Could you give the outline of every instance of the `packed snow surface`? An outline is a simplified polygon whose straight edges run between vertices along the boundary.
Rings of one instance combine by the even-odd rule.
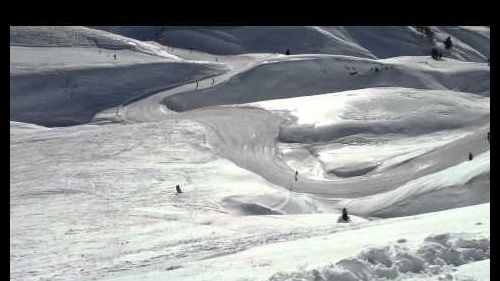
[[[297,27],[198,27],[194,26],[10,27],[10,280],[314,280],[357,281],[490,280],[490,107],[489,28],[477,26],[444,27]],[[444,51],[442,60],[432,60],[428,54],[433,46],[441,48],[449,35],[454,47]],[[338,223],[341,207],[349,210],[350,223]],[[178,183],[183,193],[174,192]],[[422,31],[432,32],[432,40]]]

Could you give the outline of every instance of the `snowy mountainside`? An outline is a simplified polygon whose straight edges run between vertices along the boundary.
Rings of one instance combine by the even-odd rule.
[[[436,36],[432,43],[425,35],[414,27],[392,26],[263,26],[213,26],[209,27],[189,26],[158,26],[154,27],[136,26],[99,26],[95,28],[142,40],[159,42],[165,45],[187,49],[190,48],[213,54],[226,55],[248,53],[284,53],[288,49],[294,54],[323,54],[346,55],[367,58],[385,58],[399,56],[417,56],[428,55],[433,45],[441,45],[448,35],[456,42],[454,50],[446,55],[452,58],[469,61],[484,62],[490,57],[489,44],[490,33],[488,27],[468,27],[464,26],[452,27],[430,26]]]
[[[489,96],[489,66],[482,63],[464,62],[452,60],[441,61],[437,62],[429,58],[415,57],[402,57],[384,60],[361,59],[352,57],[321,55],[300,55],[296,56],[287,56],[263,61],[219,84],[212,87],[196,91],[189,91],[167,97],[164,102],[169,108],[180,111],[211,105],[243,103],[265,100],[278,99],[343,91],[347,90],[377,87],[401,87],[423,89],[445,89],[467,92]]]
[[[164,57],[170,59],[178,60],[178,58],[168,53],[165,49],[149,43],[136,40],[107,32],[79,26],[10,26],[10,46],[38,47],[91,47],[116,50],[126,49]]]
[[[402,27],[398,26],[117,26],[73,27],[10,27],[10,280],[205,280],[424,281],[481,281],[490,279],[490,106],[489,27],[475,26]],[[431,59],[430,50],[433,46],[443,50],[443,59]],[[347,208],[350,222],[338,220],[343,208]],[[450,50],[442,49],[448,35],[454,44]]]
[[[97,112],[120,105],[165,89],[204,77],[216,75],[227,70],[223,64],[182,60],[163,51],[158,51],[156,47],[148,49],[150,45],[105,32],[81,27],[11,27],[10,68],[10,117],[15,120],[49,126],[60,126],[80,124],[89,122]]]

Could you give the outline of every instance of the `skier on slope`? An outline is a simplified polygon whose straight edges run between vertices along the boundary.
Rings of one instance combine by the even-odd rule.
[[[351,221],[346,208],[343,208],[342,211],[342,215],[339,217],[337,222],[340,223],[347,223]]]
[[[182,191],[180,187],[180,185],[176,185],[176,190],[177,194],[183,193],[182,192]]]
[[[295,174],[295,181],[299,180],[298,179],[298,172],[296,169]]]
[[[469,160],[469,161],[473,160],[473,154],[471,153],[470,152],[468,156]]]
[[[117,60],[117,58],[116,54],[113,54],[114,60]]]
[[[488,132],[487,135],[488,142],[490,142],[490,132]]]

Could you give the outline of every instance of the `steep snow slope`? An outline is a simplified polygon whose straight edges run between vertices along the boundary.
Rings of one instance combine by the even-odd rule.
[[[172,27],[109,27],[101,26],[96,28],[135,38],[141,38],[162,43],[169,46],[187,49],[193,49],[220,55],[231,55],[247,53],[285,53],[287,48],[294,54],[319,53],[351,55],[361,57],[373,57],[369,52],[355,44],[327,34],[313,27],[291,26],[240,26],[204,27],[190,26],[184,27],[180,26]]]
[[[433,45],[441,46],[447,36],[451,36],[455,47],[444,55],[449,57],[469,61],[484,62],[489,56],[489,27],[431,27],[435,34],[433,43],[426,36],[412,27],[394,26],[325,26],[321,27],[281,26],[240,26],[236,27],[220,26],[205,27],[187,26],[165,26],[161,27],[141,26],[96,26],[95,28],[134,38],[141,40],[156,41],[165,45],[187,49],[193,49],[220,55],[264,52],[279,53],[284,54],[288,48],[292,54],[324,54],[347,55],[368,58],[385,58],[397,56],[411,55],[416,56],[429,55]]]
[[[206,89],[181,93],[167,97],[164,102],[171,110],[182,111],[211,105],[245,103],[257,101],[319,94],[374,87],[385,87],[389,86],[413,88],[450,90],[467,92],[489,96],[489,68],[488,64],[465,62],[451,60],[437,61],[423,57],[403,57],[384,60],[361,59],[352,57],[321,55],[303,55],[299,56],[289,56],[263,61],[251,68],[233,76],[227,81]]]
[[[413,55],[414,56],[429,56],[432,46],[443,47],[443,41],[450,35],[453,45],[453,49],[444,52],[444,56],[447,57],[466,61],[485,62],[489,56],[489,28],[483,27],[478,27],[474,30],[467,27],[446,27],[448,26],[431,27],[434,33],[432,42],[423,34],[413,27],[397,26],[343,26],[341,27],[320,27],[334,36],[345,38],[347,41],[354,42],[366,49],[377,58],[384,58]]]
[[[198,79],[219,74],[227,70],[225,66],[219,63],[187,61],[157,53],[147,54],[136,48],[123,49],[131,42],[111,34],[104,36],[101,31],[94,31],[83,28],[32,28],[15,28],[11,29],[10,68],[10,115],[12,120],[34,123],[49,126],[65,126],[85,123],[90,121],[96,113],[166,89]],[[92,37],[87,32],[104,42],[104,50],[93,47],[83,47]],[[119,48],[122,50],[110,50],[105,48]],[[56,47],[39,47],[47,45]],[[87,36],[82,39],[81,34]]]

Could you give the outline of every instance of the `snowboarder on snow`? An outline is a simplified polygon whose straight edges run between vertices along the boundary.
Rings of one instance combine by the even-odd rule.
[[[444,45],[447,50],[451,49],[452,47],[452,43],[451,38],[449,35],[445,41],[444,40]]]
[[[176,185],[176,190],[177,194],[183,193],[182,192],[182,191],[180,187],[180,185]]]
[[[431,57],[436,60],[440,60],[442,56],[442,53],[438,48],[434,47],[433,49],[432,47],[431,53]]]
[[[344,208],[342,210],[342,215],[339,217],[338,222],[341,223],[345,223],[350,222],[350,218],[347,212],[347,210],[348,209]]]
[[[471,153],[470,152],[468,156],[469,160],[469,161],[473,160],[473,154]]]

